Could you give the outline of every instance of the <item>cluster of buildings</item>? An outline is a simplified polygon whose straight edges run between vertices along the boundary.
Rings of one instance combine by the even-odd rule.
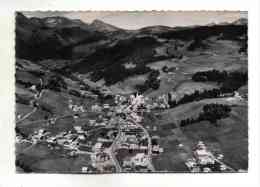
[[[131,109],[128,111],[135,111],[135,112],[141,109],[142,109],[147,112],[149,112],[154,109],[166,109],[170,107],[169,105],[169,101],[170,99],[172,100],[176,99],[176,94],[173,92],[168,93],[170,94],[164,94],[154,98],[145,97],[142,95],[137,94],[135,95],[129,95],[131,96],[127,99],[126,97],[120,95],[116,95],[115,99],[115,103],[118,105],[122,105],[127,104],[128,106],[129,107],[124,110],[127,112],[127,109]]]
[[[38,129],[40,130],[35,131],[33,135],[31,137],[33,144],[35,144],[39,142],[47,142],[49,147],[52,149],[57,145],[61,146],[65,149],[70,150],[77,150],[77,149],[79,145],[79,139],[80,135],[73,133],[70,131],[66,132],[64,131],[54,136],[51,136],[50,133],[43,129]]]
[[[123,162],[123,164],[122,166],[126,172],[128,171],[132,171],[133,169],[133,168],[139,171],[140,172],[147,172],[149,164],[149,159],[147,154],[143,153],[137,153],[135,156],[126,158]]]
[[[34,132],[31,137],[32,142],[35,144],[42,141],[47,142],[50,149],[55,149],[62,148],[69,151],[67,153],[71,156],[75,156],[79,154],[88,154],[91,158],[91,164],[87,166],[82,166],[81,170],[84,173],[88,173],[94,170],[99,172],[112,171],[115,169],[114,160],[110,154],[115,154],[121,150],[125,150],[128,156],[119,161],[124,171],[130,170],[141,171],[150,171],[151,160],[151,155],[148,150],[151,149],[152,155],[157,155],[163,152],[163,150],[155,140],[159,140],[159,137],[152,137],[152,145],[149,145],[150,138],[138,124],[142,119],[139,111],[147,108],[148,102],[149,99],[137,94],[136,96],[133,95],[128,98],[121,96],[116,96],[115,101],[116,105],[112,106],[108,104],[104,104],[100,105],[96,104],[90,107],[92,112],[97,113],[97,117],[94,119],[88,119],[87,128],[92,127],[98,127],[106,129],[103,133],[103,135],[99,134],[98,137],[89,138],[92,130],[99,130],[95,128],[91,130],[84,130],[84,126],[75,126],[69,131],[63,131],[55,135],[52,135],[44,129],[40,129]],[[85,111],[83,106],[73,104],[71,99],[69,101],[69,108],[74,112],[83,112]],[[167,103],[164,95],[157,100],[163,103]],[[120,137],[116,141],[118,134],[118,125],[120,125]],[[55,124],[55,119],[51,121]],[[117,144],[112,148],[112,144]]]
[[[210,152],[202,141],[199,141],[195,148],[193,152],[193,158],[187,160],[185,164],[189,169],[192,172],[228,172],[232,170],[228,167],[222,162],[220,161],[223,159],[223,155],[221,154],[216,157]]]
[[[232,97],[227,98],[227,101],[242,101],[243,99],[243,97],[238,93],[240,92],[234,91],[234,94],[232,94]]]
[[[120,154],[120,152],[125,152],[121,154],[126,155],[128,156],[123,156],[121,160],[120,160],[122,163],[122,167],[123,171],[127,172],[132,171],[143,172],[147,172],[151,171],[151,164],[150,159],[152,158],[148,158],[152,156],[157,156],[163,152],[163,148],[160,147],[158,143],[151,144],[152,148],[152,155],[150,155],[149,155],[148,151],[149,147],[148,142],[148,137],[141,135],[141,137],[137,135],[137,136],[133,134],[128,134],[126,133],[120,143],[118,147],[119,153]]]
[[[170,107],[168,103],[168,96],[165,94],[162,95],[157,97],[152,103],[150,109],[166,109]]]
[[[73,104],[71,103],[73,102],[70,98],[68,106],[69,108],[70,109],[74,112],[85,112],[85,110],[83,106],[84,105],[79,105]]]

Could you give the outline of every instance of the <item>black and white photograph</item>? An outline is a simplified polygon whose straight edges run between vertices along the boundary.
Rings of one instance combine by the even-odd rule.
[[[15,130],[15,173],[98,174],[137,173],[248,173],[248,20],[248,11],[15,11],[15,16]]]

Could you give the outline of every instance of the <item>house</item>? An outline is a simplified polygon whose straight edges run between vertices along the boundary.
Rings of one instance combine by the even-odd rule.
[[[206,148],[206,147],[202,141],[200,141],[197,146],[196,150],[194,152],[194,156],[198,163],[202,165],[213,164],[215,163],[215,160],[213,156]]]
[[[93,119],[89,120],[89,125],[92,126],[96,123],[96,120],[91,120]]]
[[[219,154],[217,158],[218,160],[222,160],[224,156],[225,155]]]
[[[80,140],[85,140],[86,139],[84,135],[79,135],[78,138]]]
[[[32,85],[29,89],[30,91],[37,92],[36,85]]]
[[[144,167],[148,165],[149,163],[148,157],[143,153],[139,153],[137,154],[136,155],[136,156],[132,158],[132,162],[133,162],[135,166],[142,166]]]
[[[81,126],[74,126],[75,131],[78,133],[83,133],[85,131],[83,131]]]
[[[164,149],[160,147],[159,149],[159,153],[163,153],[164,151]]]
[[[211,169],[207,167],[205,167],[204,169],[203,167],[203,172],[207,173],[212,171],[211,170]]]
[[[110,105],[108,104],[104,104],[103,107],[105,109],[109,109],[110,107]]]
[[[21,119],[22,115],[21,117],[21,114],[18,114],[17,117],[17,119]]]
[[[152,148],[152,153],[157,154],[161,153],[159,151],[160,148],[159,145],[154,145]]]
[[[188,159],[185,163],[188,168],[191,169],[197,166],[196,160],[194,159]]]
[[[43,129],[39,129],[38,134],[41,135],[45,134],[46,132],[47,131]]]
[[[92,105],[91,107],[91,111],[96,112],[101,112],[102,110],[102,109],[99,105],[95,104],[97,105]]]
[[[56,118],[52,118],[48,120],[48,124],[50,125],[54,125],[56,121]]]
[[[181,148],[185,145],[182,144],[178,144],[178,147]]]
[[[140,147],[137,145],[137,144],[131,143],[129,147],[129,149],[134,149],[132,150],[137,149]]]
[[[85,173],[87,173],[89,171],[88,167],[84,166],[82,168],[82,172]]]
[[[101,151],[102,147],[102,143],[101,142],[97,142],[93,147],[93,151],[96,152],[97,152]]]
[[[227,170],[227,167],[225,165],[221,164],[220,166],[220,170],[223,171]]]
[[[75,106],[70,103],[69,106],[68,104],[69,109],[73,109],[73,106]]]

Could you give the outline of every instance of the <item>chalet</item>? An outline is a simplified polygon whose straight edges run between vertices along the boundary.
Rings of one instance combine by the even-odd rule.
[[[110,105],[108,104],[104,104],[103,107],[105,109],[109,109],[110,107]]]
[[[96,104],[97,105],[92,105],[91,108],[92,111],[95,112],[101,112],[102,110],[102,108],[100,106]]]
[[[88,167],[84,166],[83,166],[81,170],[82,170],[82,173],[88,173],[89,169]]]
[[[85,140],[87,138],[83,135],[79,135],[78,138],[80,140]]]
[[[82,133],[83,131],[81,126],[74,126],[75,131],[78,133]]]
[[[159,145],[156,145],[152,147],[152,153],[155,154],[159,154],[160,153],[159,150]]]
[[[215,161],[212,154],[210,153],[212,152],[207,151],[206,147],[203,142],[200,141],[197,146],[194,152],[193,151],[194,156],[198,163],[202,165],[213,164],[215,163]]]
[[[28,89],[33,92],[37,92],[37,90],[36,85],[33,85]]]
[[[147,156],[143,153],[139,153],[134,157],[133,157],[131,161],[133,162],[135,166],[142,166],[144,167],[148,165],[149,161]]]

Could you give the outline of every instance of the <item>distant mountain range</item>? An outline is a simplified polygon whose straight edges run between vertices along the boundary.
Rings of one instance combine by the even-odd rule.
[[[210,37],[220,37],[230,40],[241,40],[241,37],[247,36],[247,19],[240,19],[232,23],[218,24],[213,24],[204,26],[178,27],[154,26],[142,28],[138,30],[125,30],[103,22],[99,20],[94,20],[91,24],[87,24],[79,20],[75,20],[62,17],[30,18],[25,17],[22,13],[17,13],[16,18],[16,57],[33,61],[37,63],[42,63],[47,59],[52,59],[54,63],[50,65],[55,67],[60,60],[67,61],[66,65],[62,66],[62,70],[67,70],[75,72],[86,73],[90,72],[94,81],[99,80],[110,76],[113,72],[125,74],[122,64],[130,62],[136,64],[138,69],[148,62],[179,56],[180,51],[191,50],[197,47],[205,46],[205,40]],[[167,53],[161,54],[154,54],[158,47],[166,48]]]

